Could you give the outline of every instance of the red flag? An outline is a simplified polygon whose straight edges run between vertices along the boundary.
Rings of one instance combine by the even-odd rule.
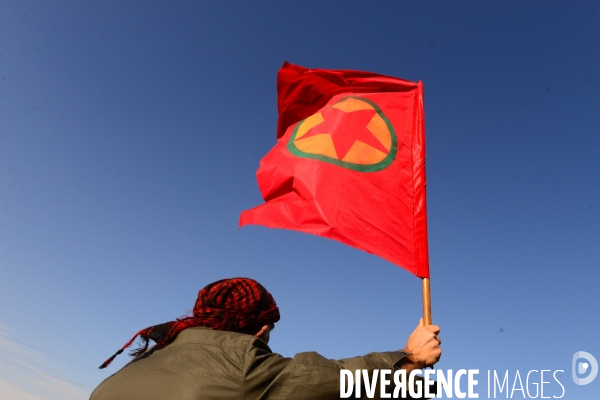
[[[422,84],[362,71],[308,69],[285,62],[278,75],[278,143],[262,160],[256,176],[265,203],[241,213],[240,225],[256,224],[274,228],[292,229],[334,239],[382,257],[422,278],[429,278],[426,204],[425,143]]]

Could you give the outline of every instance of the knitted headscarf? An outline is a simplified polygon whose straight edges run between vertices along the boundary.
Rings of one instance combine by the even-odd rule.
[[[107,367],[117,355],[121,354],[139,336],[144,343],[141,347],[131,352],[131,356],[139,356],[147,350],[150,339],[157,343],[155,349],[164,347],[172,342],[180,332],[188,328],[201,326],[219,330],[252,334],[256,334],[262,326],[277,322],[280,318],[279,310],[273,297],[260,283],[248,278],[234,278],[220,280],[212,283],[200,290],[193,311],[193,316],[185,316],[173,321],[149,327],[139,331],[119,350],[99,367],[101,369]]]

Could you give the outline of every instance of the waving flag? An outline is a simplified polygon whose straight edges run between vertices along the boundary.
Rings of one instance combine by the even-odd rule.
[[[422,84],[361,71],[308,69],[285,62],[278,75],[278,101],[279,115],[277,144],[261,161],[257,174],[258,183],[265,203],[241,213],[240,225],[256,224],[274,228],[292,229],[334,239],[382,257],[422,278],[429,278],[425,177],[425,141]]]

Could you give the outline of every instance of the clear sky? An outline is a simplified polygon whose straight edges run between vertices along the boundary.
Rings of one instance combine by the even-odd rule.
[[[0,8],[0,335],[0,399],[84,399],[107,374],[57,358],[5,338],[10,338],[95,368],[140,329],[177,318],[193,307],[198,289],[219,278],[241,276],[256,278],[272,292],[283,314],[272,336],[271,349],[288,356],[303,351],[317,351],[331,359],[402,348],[421,314],[420,279],[384,260],[333,241],[301,233],[251,226],[238,230],[239,212],[263,202],[254,177],[260,159],[276,143],[276,72],[285,60],[308,67],[365,70],[425,83],[428,196],[433,321],[442,327],[443,352],[438,369],[480,368],[478,392],[487,399],[487,370],[508,371],[511,386],[517,370],[565,370],[557,375],[566,392],[564,399],[591,399],[600,392],[600,377],[587,386],[576,386],[571,379],[571,358],[576,351],[587,351],[600,360],[600,284],[600,5],[593,1],[332,2],[60,1],[1,1]],[[545,396],[560,396],[560,386],[548,373]],[[128,360],[123,354],[107,370],[111,374]],[[83,385],[76,385],[36,373],[31,369]]]

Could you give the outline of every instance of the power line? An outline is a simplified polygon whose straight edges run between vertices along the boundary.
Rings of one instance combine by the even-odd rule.
[[[94,389],[95,388],[86,385],[66,380],[57,377],[43,372],[39,371],[20,365],[13,363],[3,359],[0,359],[0,361],[2,361],[9,364],[35,372],[39,374],[48,376],[62,381],[81,386],[92,389]]]
[[[66,358],[55,354],[36,347],[30,345],[26,343],[20,341],[1,334],[0,335],[0,336],[23,345],[34,349],[45,353],[75,364],[106,374],[108,374],[107,372],[99,370],[98,368],[89,366]]]

